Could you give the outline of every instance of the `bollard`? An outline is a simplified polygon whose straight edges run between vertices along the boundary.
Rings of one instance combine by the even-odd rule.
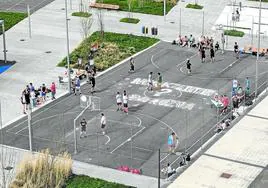
[[[154,32],[155,28],[153,26],[151,29],[151,34],[154,35]]]
[[[146,27],[145,30],[145,34],[148,34],[148,27]]]

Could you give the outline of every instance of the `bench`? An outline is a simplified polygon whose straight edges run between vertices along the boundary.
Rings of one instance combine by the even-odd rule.
[[[99,8],[111,10],[119,10],[119,5],[106,4],[100,3],[90,3],[89,7],[90,6],[92,8]]]

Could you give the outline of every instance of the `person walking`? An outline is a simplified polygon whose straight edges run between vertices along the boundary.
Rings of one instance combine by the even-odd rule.
[[[148,76],[148,88],[146,88],[150,91],[154,90],[153,89],[153,82],[152,78],[153,72],[150,72]]]
[[[123,95],[123,105],[124,109],[123,109],[126,114],[128,114],[128,96],[126,92],[126,90],[124,90]]]
[[[80,86],[81,88],[80,84],[80,80],[78,76],[76,76],[75,85],[75,95],[76,95],[78,91],[80,95],[81,93]]]
[[[105,133],[106,121],[106,116],[105,118],[104,113],[101,113],[101,120],[100,121],[102,133],[103,135],[107,134]]]
[[[162,76],[160,72],[158,72],[157,88],[160,90],[161,90],[162,80]]]
[[[215,52],[212,44],[210,48],[210,54],[212,64],[214,61],[215,63]]]
[[[117,111],[122,110],[122,97],[120,93],[121,92],[117,92],[116,96],[117,110]]]
[[[86,133],[87,123],[85,119],[86,118],[83,118],[80,123],[80,139],[86,137]]]
[[[56,90],[56,86],[54,82],[53,81],[50,87],[52,100],[56,99],[55,98]]]
[[[130,59],[130,68],[129,72],[133,73],[134,71],[134,58],[132,56]]]
[[[174,132],[172,132],[171,135],[168,136],[168,148],[170,153],[175,153],[176,145],[176,141],[178,138],[176,136]]]
[[[189,76],[191,73],[191,65],[190,60],[191,59],[187,58],[186,62],[187,72]]]

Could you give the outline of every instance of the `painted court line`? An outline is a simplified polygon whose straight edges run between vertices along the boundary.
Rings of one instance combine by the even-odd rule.
[[[138,131],[133,135],[129,138],[123,142],[110,152],[111,154],[126,143],[128,142],[137,135],[145,129],[145,127],[142,127],[142,129]]]

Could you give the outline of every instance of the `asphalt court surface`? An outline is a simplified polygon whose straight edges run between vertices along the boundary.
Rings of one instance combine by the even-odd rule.
[[[23,12],[27,12],[27,5],[29,5],[31,10],[31,12],[37,11],[39,9],[54,1],[55,0],[0,0],[0,11],[6,11]]]
[[[145,175],[157,176],[158,158],[157,149],[161,148],[161,164],[163,168],[169,161],[175,169],[178,165],[181,156],[167,153],[167,136],[174,131],[179,138],[178,152],[188,151],[192,153],[200,146],[199,142],[202,136],[214,129],[216,123],[221,117],[217,116],[216,110],[211,107],[210,97],[216,93],[230,95],[232,86],[231,82],[234,77],[243,85],[246,75],[252,80],[252,88],[254,88],[255,58],[246,54],[238,61],[232,52],[216,53],[216,62],[211,64],[208,57],[205,64],[201,62],[196,49],[178,47],[163,42],[141,54],[135,58],[135,73],[128,73],[129,67],[128,63],[123,64],[101,76],[96,78],[96,92],[94,96],[100,98],[101,111],[86,110],[81,117],[85,118],[88,123],[86,138],[79,139],[79,125],[76,123],[76,134],[78,138],[78,153],[74,155],[74,120],[82,110],[78,96],[70,95],[62,98],[33,113],[32,117],[33,145],[34,150],[39,150],[49,147],[57,151],[66,150],[73,154],[74,159],[113,168],[125,165],[141,169]],[[28,149],[28,133],[27,120],[23,118],[4,129],[4,144],[21,148]],[[129,115],[116,111],[115,96],[117,91],[123,92],[123,89],[127,91],[129,98]],[[155,81],[157,72],[161,72],[163,76],[163,86],[161,90],[147,91],[147,76],[152,70]],[[101,135],[100,122],[100,112],[105,113],[107,120],[106,135]],[[191,76],[186,74],[185,63],[186,58],[191,58],[193,72]],[[263,63],[260,67],[260,82],[267,80],[267,76],[264,72],[267,68],[267,64]],[[89,85],[85,84],[82,88],[82,94],[89,95]]]

